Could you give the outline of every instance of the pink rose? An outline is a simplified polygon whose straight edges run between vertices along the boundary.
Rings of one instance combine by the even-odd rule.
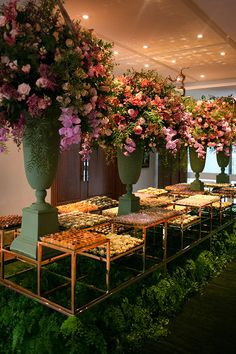
[[[22,71],[25,73],[29,73],[31,68],[30,64],[28,64],[23,66],[22,67]]]
[[[85,114],[89,114],[93,108],[91,103],[88,103],[84,105],[84,112]]]
[[[23,83],[19,85],[17,90],[20,95],[29,95],[31,88],[28,84],[24,83]]]
[[[40,78],[36,81],[36,86],[42,88],[47,88],[48,86],[48,79],[42,77]]]
[[[135,126],[133,129],[134,133],[138,135],[142,134],[142,127],[139,125]]]
[[[5,26],[7,21],[6,22],[6,17],[4,16],[0,16],[0,27],[4,27]]]

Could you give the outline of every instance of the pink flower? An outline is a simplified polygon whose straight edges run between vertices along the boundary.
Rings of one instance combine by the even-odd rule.
[[[29,95],[31,89],[30,85],[26,84],[27,83],[23,83],[19,85],[17,90],[20,95],[25,95],[23,96]]]
[[[29,64],[25,64],[27,65],[22,66],[21,70],[25,73],[29,73],[31,68],[31,65]]]
[[[141,135],[142,134],[142,130],[143,130],[141,126],[140,125],[136,125],[133,129],[134,133],[138,135]]]
[[[7,21],[5,16],[1,15],[3,16],[0,16],[0,27],[4,27],[5,26]]]
[[[128,114],[132,117],[130,118],[135,119],[138,114],[138,111],[133,109],[129,109],[128,112]]]

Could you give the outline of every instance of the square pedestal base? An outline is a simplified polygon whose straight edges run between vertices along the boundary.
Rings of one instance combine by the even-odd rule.
[[[41,236],[51,233],[58,232],[59,228],[58,221],[58,211],[56,208],[50,207],[46,210],[35,210],[29,207],[23,209],[22,224],[21,232],[19,236],[12,242],[10,249],[15,252],[19,252],[24,254],[30,258],[37,259],[37,244]],[[49,254],[45,253],[43,258],[50,258]]]
[[[129,214],[133,212],[136,212],[140,210],[140,202],[139,204],[140,199],[141,198],[137,197],[133,194],[124,194],[126,195],[122,195],[119,199],[119,202],[118,215],[124,215]]]
[[[228,175],[225,173],[221,173],[217,175],[216,178],[216,183],[230,183],[230,179],[229,175]]]
[[[190,185],[191,190],[196,191],[203,191],[204,189],[204,183],[200,180],[194,180]]]

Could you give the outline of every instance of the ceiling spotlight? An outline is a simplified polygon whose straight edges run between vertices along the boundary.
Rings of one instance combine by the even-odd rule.
[[[88,20],[89,18],[90,17],[86,14],[85,14],[81,17],[85,20]]]
[[[147,64],[143,65],[147,68],[149,67],[149,64]]]
[[[197,37],[198,38],[200,39],[203,38],[203,34],[198,34]]]
[[[118,51],[114,51],[114,55],[118,55],[120,53]]]
[[[203,74],[201,74],[200,77],[203,78],[206,76]]]
[[[176,60],[174,59],[171,61],[174,65],[176,62]]]
[[[143,45],[143,48],[146,49],[148,48],[148,45]]]
[[[220,55],[223,56],[227,53],[224,52],[220,52]]]

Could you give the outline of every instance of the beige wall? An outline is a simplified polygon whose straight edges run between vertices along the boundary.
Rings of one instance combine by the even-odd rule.
[[[25,176],[24,170],[22,150],[18,151],[16,145],[11,142],[8,145],[8,153],[6,154],[4,153],[0,154],[0,215],[5,215],[12,214],[16,213],[21,214],[23,207],[30,206],[35,200],[34,192],[29,185]],[[47,200],[50,200],[50,189],[48,192]]]

